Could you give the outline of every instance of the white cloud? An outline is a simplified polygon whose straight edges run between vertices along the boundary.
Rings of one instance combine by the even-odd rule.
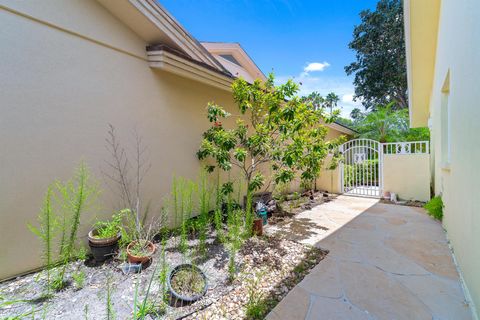
[[[351,94],[347,94],[343,95],[341,100],[343,101],[341,102],[348,103],[354,103],[353,99],[354,95],[353,93]]]
[[[309,63],[304,69],[305,74],[306,73],[318,71],[322,71],[326,68],[330,66],[330,64],[326,61],[322,63],[318,62]]]
[[[309,73],[305,71],[296,76],[289,75],[277,76],[276,79],[277,84],[284,83],[289,79],[291,79],[300,84],[300,89],[299,96],[305,96],[315,91],[326,97],[328,93],[333,92],[339,96],[341,100],[338,104],[341,108],[341,113],[343,117],[349,118],[350,112],[355,108],[362,108],[360,100],[353,101],[354,89],[352,78],[345,76],[313,76]]]

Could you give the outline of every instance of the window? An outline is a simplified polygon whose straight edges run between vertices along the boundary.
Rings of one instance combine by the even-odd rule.
[[[450,88],[449,73],[448,73],[442,88],[442,95],[440,115],[441,119],[441,151],[442,167],[448,169],[450,165],[451,161],[451,108],[449,96],[450,96]]]

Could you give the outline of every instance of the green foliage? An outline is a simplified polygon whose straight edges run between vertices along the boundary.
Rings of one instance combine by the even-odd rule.
[[[236,270],[235,259],[236,255],[242,244],[242,227],[243,221],[242,219],[244,212],[240,210],[234,210],[230,201],[227,206],[228,210],[227,225],[228,226],[227,241],[226,243],[228,248],[229,254],[229,259],[228,268],[230,282],[234,280],[236,275]]]
[[[223,217],[222,210],[219,208],[214,211],[214,222],[217,239],[222,243],[226,242],[225,241],[225,234],[222,221]]]
[[[112,298],[113,288],[111,281],[112,281],[110,276],[107,277],[106,286],[106,320],[115,320],[116,316],[115,310],[114,310]]]
[[[318,110],[329,109],[330,111],[330,115],[336,114],[337,115],[339,114],[339,110],[337,109],[337,105],[339,101],[339,96],[332,92],[328,93],[324,98],[319,92],[314,91],[308,95],[301,98],[302,102],[306,103],[312,106],[314,110]]]
[[[255,216],[254,212],[253,211],[253,196],[251,192],[247,192],[246,202],[245,207],[245,218],[243,234],[243,239],[247,239],[251,237],[253,232],[253,223]]]
[[[353,186],[359,181],[367,181],[374,185],[378,184],[379,174],[378,159],[373,159],[371,160],[366,160],[362,162],[349,165],[345,164],[344,167],[344,176],[345,186]]]
[[[289,190],[289,184],[287,183],[277,183],[279,184],[275,184],[273,192],[273,198],[279,202],[281,202],[280,203],[285,201]]]
[[[429,132],[428,128],[419,128],[413,129],[409,128],[408,109],[394,110],[393,105],[395,103],[391,103],[384,106],[377,106],[376,108],[365,114],[355,122],[354,128],[360,133],[360,137],[372,139],[383,143],[385,142],[408,141],[420,141],[429,140]]]
[[[407,85],[406,54],[404,36],[404,25],[402,0],[379,0],[375,11],[365,10],[360,13],[361,23],[354,28],[353,39],[348,46],[356,52],[356,60],[344,69],[348,75],[355,74],[354,82],[355,88],[355,97],[360,99],[365,108],[372,108],[380,104],[387,104],[392,101],[396,102],[399,108],[404,109],[408,108],[407,95]]]
[[[261,167],[267,165],[271,167],[276,182],[288,182],[294,179],[298,172],[303,180],[313,181],[320,173],[320,168],[331,146],[325,142],[327,130],[322,124],[322,120],[330,123],[339,113],[333,109],[339,99],[332,94],[326,97],[327,106],[331,108],[330,114],[325,113],[325,103],[319,105],[315,99],[301,99],[296,96],[299,86],[290,80],[279,86],[274,86],[274,78],[271,73],[265,83],[257,79],[252,85],[242,79],[238,79],[232,84],[233,98],[241,114],[245,115],[246,121],[241,118],[237,119],[235,128],[225,129],[221,124],[221,119],[230,116],[221,106],[211,103],[207,106],[208,120],[213,124],[204,134],[197,156],[200,160],[207,159],[213,159],[217,168],[229,172],[233,166],[239,168],[246,183],[247,190],[253,192],[260,189],[265,183],[265,178],[261,171]],[[209,169],[214,170],[210,164]]]
[[[366,115],[359,124],[358,129],[361,132],[360,137],[376,140],[383,143],[388,142],[399,141],[401,138],[401,133],[408,130],[408,110],[404,109],[396,111],[392,110],[393,103],[383,106],[377,106],[375,110]]]
[[[429,215],[436,219],[440,221],[443,219],[443,211],[444,205],[441,196],[435,196],[435,197],[425,204],[424,208],[426,209]]]
[[[162,315],[165,311],[165,310],[162,303],[159,307],[153,300],[148,300],[144,303],[141,303],[137,306],[136,311],[133,317],[135,319],[145,319],[146,316],[150,316],[157,317]]]
[[[173,177],[171,200],[173,209],[175,226],[180,226],[180,237],[179,248],[182,253],[186,255],[188,248],[188,231],[191,226],[189,220],[192,217],[194,208],[193,203],[193,198],[196,188],[195,182],[179,177]]]
[[[68,223],[69,229],[65,229],[62,234],[67,235],[66,239],[63,235],[60,251],[60,258],[63,263],[62,267],[54,282],[55,289],[58,290],[64,287],[65,282],[64,277],[66,270],[67,264],[71,259],[75,257],[75,247],[80,219],[81,215],[86,209],[91,208],[99,193],[98,186],[90,177],[88,168],[84,162],[81,162],[75,173],[74,177],[70,180],[64,183],[57,181],[56,186],[59,192],[61,205],[64,217]]]
[[[86,276],[84,271],[77,271],[72,274],[72,277],[74,284],[77,289],[80,289],[84,287],[85,281]]]
[[[66,272],[67,264],[70,260],[78,258],[84,259],[86,255],[85,249],[76,247],[77,236],[81,215],[86,209],[91,208],[99,193],[97,185],[90,177],[86,164],[82,161],[76,170],[73,178],[64,183],[56,180],[55,187],[49,186],[44,199],[44,203],[39,218],[40,226],[39,228],[28,225],[29,229],[39,237],[43,244],[44,249],[42,253],[47,273],[47,295],[50,295],[50,288],[57,291],[64,288],[67,283],[64,278]],[[63,264],[57,271],[55,275],[51,276],[51,270],[53,266],[58,261]],[[53,249],[59,247],[59,252],[58,256],[53,254]],[[58,210],[62,213],[59,219]],[[62,235],[58,238],[59,230]]]
[[[117,212],[113,215],[111,220],[107,221],[99,221],[95,223],[94,227],[96,230],[96,234],[93,236],[100,239],[105,239],[115,237],[121,231],[122,227],[122,220],[124,215],[126,211],[122,210]]]
[[[58,225],[57,218],[53,211],[52,205],[53,188],[49,186],[45,195],[42,208],[38,218],[40,225],[39,229],[29,224],[28,226],[32,233],[39,237],[43,244],[43,252],[42,256],[46,272],[46,295],[50,295],[51,283],[51,269],[54,263],[52,254],[53,242],[55,235],[56,228]]]
[[[260,289],[261,279],[263,275],[260,272],[255,275],[249,275],[245,280],[247,283],[247,302],[245,305],[245,312],[247,319],[252,320],[260,320],[265,318],[270,309],[269,303],[265,298],[264,292]]]
[[[148,240],[144,240],[140,239],[141,240],[135,240],[129,248],[129,250],[133,255],[141,257],[145,257],[150,255],[151,253]]]
[[[166,240],[162,240],[161,260],[160,261],[161,266],[160,267],[160,271],[158,277],[158,279],[160,287],[160,294],[161,300],[165,302],[165,304],[168,300],[168,287],[167,283],[168,275],[168,267],[169,269],[168,263],[166,260],[165,248],[166,246]]]
[[[206,246],[207,234],[209,227],[209,221],[210,199],[211,191],[208,184],[208,178],[206,172],[202,171],[199,180],[197,189],[199,194],[199,209],[200,211],[197,224],[198,236],[199,243],[198,246],[198,251],[200,255],[206,255]]]
[[[151,275],[146,289],[145,294],[143,301],[138,300],[138,282],[136,283],[135,288],[133,314],[134,319],[139,319],[143,320],[148,315],[159,315],[159,309],[150,299],[151,288],[153,281],[156,276],[159,263],[157,263]]]
[[[430,139],[430,133],[429,128],[425,127],[422,127],[418,128],[409,128],[409,129],[404,135],[403,141],[429,141]]]
[[[351,119],[347,118],[339,117],[336,119],[336,122],[342,125],[353,129],[355,125],[355,122],[352,120],[353,118],[352,116],[353,110],[350,114]],[[360,110],[357,108],[353,109],[356,110]]]

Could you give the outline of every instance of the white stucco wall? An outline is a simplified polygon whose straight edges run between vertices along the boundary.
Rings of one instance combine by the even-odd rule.
[[[436,56],[435,73],[430,105],[430,116],[432,120],[432,141],[435,188],[435,194],[442,194],[445,206],[444,215],[444,224],[465,281],[478,310],[480,306],[480,244],[480,202],[479,198],[480,164],[479,134],[480,122],[480,91],[478,87],[480,82],[480,18],[480,2],[476,0],[464,0],[461,4],[456,1],[441,1],[441,9]],[[442,90],[448,72],[450,76],[448,100],[451,110],[450,117],[451,161],[448,168],[442,164],[442,145],[441,136],[442,124],[440,113],[442,102]]]

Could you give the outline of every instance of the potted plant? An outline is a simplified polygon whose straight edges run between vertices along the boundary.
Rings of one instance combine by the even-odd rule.
[[[138,239],[140,240],[135,240],[131,242],[126,248],[127,256],[128,261],[133,264],[140,264],[144,265],[150,261],[153,254],[156,248],[154,244],[150,240]]]
[[[168,287],[173,299],[177,302],[192,303],[198,300],[206,294],[208,288],[207,279],[203,271],[199,268],[191,264],[182,264],[175,267],[170,273],[167,279]]]
[[[263,219],[257,215],[255,215],[255,218],[253,222],[253,234],[257,236],[262,236],[263,234]]]
[[[88,238],[89,244],[92,254],[94,258],[97,262],[102,262],[109,258],[113,256],[114,252],[118,249],[118,243],[121,237],[122,219],[122,213],[121,211],[114,214],[111,220],[107,221],[99,221],[95,223],[94,227],[88,234]]]

